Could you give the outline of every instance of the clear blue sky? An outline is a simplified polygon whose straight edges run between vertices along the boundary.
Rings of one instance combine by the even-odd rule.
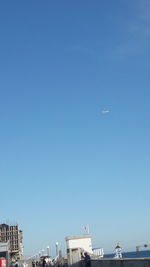
[[[150,145],[149,140],[150,130],[150,0],[93,0],[15,0],[11,1],[3,0],[0,4],[0,167],[1,189],[0,199],[1,207],[1,222],[8,220],[12,222],[17,219],[24,233],[25,254],[37,252],[50,244],[51,254],[55,251],[54,244],[57,240],[65,253],[65,236],[83,233],[82,226],[89,223],[93,241],[93,247],[103,247],[106,253],[113,251],[116,242],[120,241],[125,250],[134,250],[136,245],[150,242],[149,230],[150,220],[149,206],[150,200]],[[105,114],[100,112],[104,109],[109,109],[111,113]]]

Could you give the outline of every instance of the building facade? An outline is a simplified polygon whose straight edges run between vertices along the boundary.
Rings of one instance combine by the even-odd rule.
[[[10,242],[9,241],[7,242],[2,243],[4,242],[0,242],[0,257],[2,257],[3,259],[3,257],[7,259],[7,264],[8,262],[7,266],[10,266]]]
[[[0,242],[8,242],[9,240],[10,246],[10,250],[11,258],[15,260],[16,259],[18,258],[19,259],[22,257],[23,253],[23,233],[19,228],[18,224],[14,225],[1,224],[0,227]]]
[[[86,235],[74,236],[70,236],[66,237],[67,252],[68,262],[69,266],[70,266],[75,263],[79,263],[82,258],[82,254],[85,252],[86,252],[90,255],[94,254],[93,253],[92,248],[91,235],[87,234]]]

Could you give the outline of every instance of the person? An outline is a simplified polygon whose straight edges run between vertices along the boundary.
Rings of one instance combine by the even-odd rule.
[[[115,258],[122,258],[122,252],[121,254],[122,249],[119,242],[118,244],[117,242],[116,248],[115,246],[115,251],[116,255],[115,253]]]
[[[91,259],[90,255],[88,255],[87,251],[86,253],[85,251],[84,256],[85,267],[91,267]]]
[[[46,267],[46,261],[44,257],[43,259],[42,266],[45,267]]]
[[[19,263],[17,259],[14,264],[14,267],[19,267]]]

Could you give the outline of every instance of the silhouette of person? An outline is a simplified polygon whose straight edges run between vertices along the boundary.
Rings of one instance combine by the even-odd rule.
[[[86,251],[84,254],[84,257],[85,267],[91,267],[91,258]]]

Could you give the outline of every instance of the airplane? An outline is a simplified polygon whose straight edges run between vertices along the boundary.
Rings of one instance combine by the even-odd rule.
[[[110,110],[102,110],[101,113],[104,114],[110,113]]]

